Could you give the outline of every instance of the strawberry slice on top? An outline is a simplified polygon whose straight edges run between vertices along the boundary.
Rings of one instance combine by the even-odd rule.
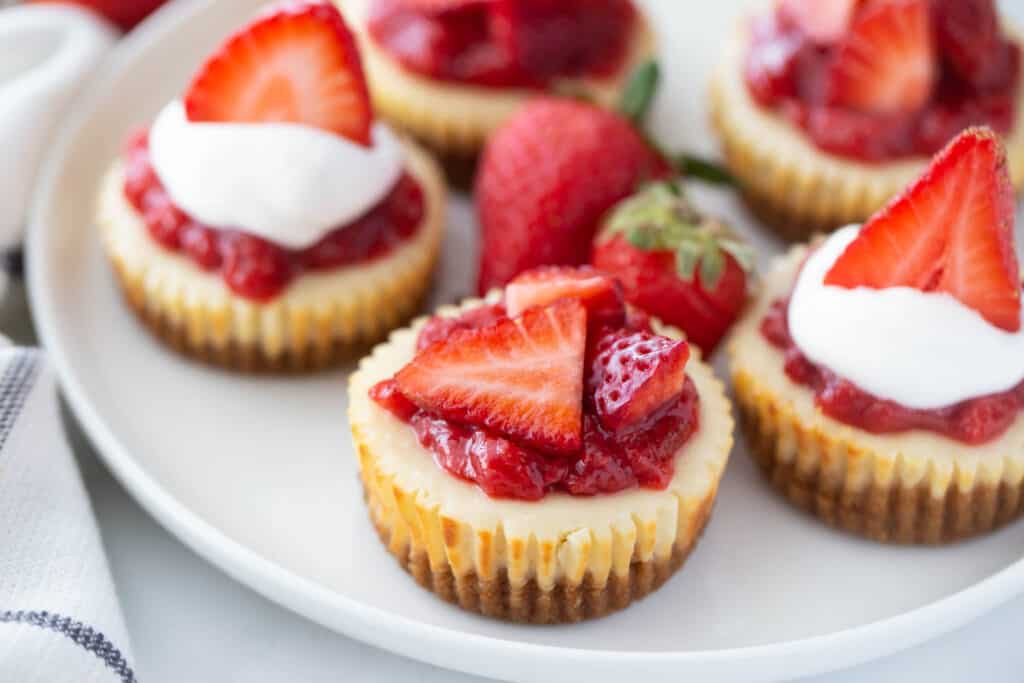
[[[192,82],[184,98],[188,118],[195,122],[267,123],[284,122],[312,126],[344,137],[366,146],[371,144],[372,108],[356,42],[337,8],[326,0],[289,1],[272,7],[230,37],[203,65]]]
[[[421,351],[394,376],[401,393],[422,409],[454,422],[487,428],[527,446],[555,454],[574,454],[582,448],[583,376],[587,321],[586,309],[578,300],[569,299],[545,308],[531,308],[517,319],[507,318],[487,327],[459,331]]]
[[[780,9],[781,15],[794,23],[815,42],[823,44],[832,43],[843,35],[851,23],[860,0],[781,0]]]
[[[863,287],[878,289],[899,286],[949,294],[980,314],[987,322],[1009,332],[1019,331],[1021,324],[1021,275],[1014,245],[1014,200],[1004,149],[997,135],[988,128],[974,128],[964,131],[937,155],[923,175],[868,221],[825,276],[825,284],[848,288]]]
[[[877,114],[884,114],[913,112],[925,104],[930,98],[938,71],[938,59],[935,50],[929,0],[874,0],[856,13],[849,29],[836,45],[836,52],[823,78],[827,103]]]
[[[626,315],[625,302],[621,285],[615,279],[589,267],[547,266],[528,271],[518,276],[505,287],[505,304],[509,316],[515,317],[530,308],[549,305],[561,299],[572,298],[579,299],[587,309],[589,323],[592,328],[598,329],[602,326],[620,327],[625,323]]]

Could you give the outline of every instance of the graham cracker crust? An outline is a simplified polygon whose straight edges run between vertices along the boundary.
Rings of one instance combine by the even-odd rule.
[[[676,544],[667,558],[631,562],[627,575],[610,574],[604,585],[595,585],[589,572],[579,585],[560,580],[549,590],[543,590],[533,577],[522,585],[512,586],[505,571],[497,572],[494,579],[480,579],[474,571],[457,577],[448,565],[432,569],[426,550],[414,548],[411,542],[392,544],[391,531],[376,517],[374,505],[369,505],[370,517],[381,541],[398,562],[420,586],[432,592],[446,602],[473,613],[507,622],[540,625],[568,624],[604,617],[627,607],[658,589],[681,567],[699,540],[710,516],[714,496],[706,501],[699,514],[698,529],[685,546]]]
[[[992,531],[1020,517],[1024,510],[1023,485],[1002,481],[998,484],[979,482],[964,491],[954,480],[940,492],[927,474],[915,487],[901,484],[898,477],[873,477],[864,485],[855,485],[850,474],[851,466],[831,467],[837,460],[870,462],[874,455],[829,440],[822,435],[805,429],[785,416],[785,411],[761,398],[756,406],[752,395],[744,391],[738,382],[737,395],[741,427],[750,451],[767,481],[797,507],[818,517],[829,526],[882,543],[935,545],[952,543]],[[788,455],[794,448],[798,449],[799,459]],[[881,471],[884,467],[880,463],[874,466]]]
[[[215,343],[208,338],[197,342],[190,333],[187,320],[172,320],[163,309],[148,306],[145,292],[132,284],[122,268],[116,261],[112,261],[115,275],[123,299],[140,323],[159,341],[168,348],[192,360],[221,369],[248,374],[284,375],[305,374],[331,369],[353,361],[361,357],[387,334],[390,329],[404,325],[419,312],[429,292],[429,288],[423,291],[419,297],[408,301],[377,335],[361,337],[351,340],[321,338],[298,349],[290,347],[272,355],[258,345],[241,343],[234,338],[222,343]]]

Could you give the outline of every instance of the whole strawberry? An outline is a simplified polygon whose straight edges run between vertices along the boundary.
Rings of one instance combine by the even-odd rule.
[[[606,210],[634,192],[640,184],[664,172],[666,165],[626,118],[579,101],[542,97],[526,105],[495,134],[484,151],[476,183],[476,204],[482,232],[482,250],[478,286],[481,293],[506,283],[520,273],[540,265],[577,265],[587,262],[593,237]]]
[[[615,207],[594,246],[592,262],[595,267],[619,279],[624,288],[627,301],[679,329],[707,354],[711,353],[742,311],[748,296],[748,272],[752,264],[752,253],[749,246],[732,237],[720,223],[701,216],[692,208],[676,183],[665,182],[652,185]]]

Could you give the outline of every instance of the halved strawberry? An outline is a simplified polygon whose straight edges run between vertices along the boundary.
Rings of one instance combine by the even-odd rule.
[[[471,309],[456,317],[440,316],[434,316],[425,323],[418,336],[416,350],[420,351],[439,341],[449,337],[458,330],[475,329],[488,326],[501,319],[509,317],[504,306],[499,304],[489,305],[485,304]]]
[[[931,95],[937,72],[937,58],[935,53],[929,0],[874,0],[856,15],[849,30],[836,46],[836,52],[825,74],[825,90],[828,103],[875,113],[913,112],[925,104]]]
[[[974,128],[964,131],[936,156],[925,173],[887,206],[869,220],[826,275],[825,284],[849,288],[866,287],[879,289],[899,286],[948,293],[983,316],[989,323],[1011,332],[1021,329],[1021,278],[1014,245],[1014,200],[1004,149],[997,135],[989,129]]]
[[[797,26],[804,33],[818,43],[831,43],[843,36],[852,21],[859,0],[783,0],[779,7],[780,15]]]
[[[578,300],[566,300],[549,307],[528,310],[520,318],[502,320],[483,328],[459,331],[423,350],[394,377],[402,393],[422,409],[453,421],[491,429],[518,442],[547,452],[569,454],[579,451],[582,446],[582,412],[583,372],[586,330],[586,310]]]
[[[522,274],[508,284],[505,290],[505,303],[509,316],[516,316],[530,308],[549,305],[560,299],[571,298],[579,299],[587,309],[589,323],[593,330],[601,326],[620,327],[625,323],[625,304],[621,285],[616,280],[588,267],[567,267],[551,266],[538,268]]]
[[[337,8],[327,0],[304,0],[275,6],[235,33],[201,68],[184,97],[189,120],[199,122],[284,122],[308,125],[338,134],[364,145],[369,145],[373,114],[356,43]]]
[[[605,334],[597,344],[597,354],[592,366],[589,384],[593,391],[595,409],[603,427],[616,434],[627,433],[657,416],[659,409],[665,406],[682,392],[685,381],[685,367],[689,357],[689,348],[685,341],[674,340],[647,332],[633,332],[619,330]]]

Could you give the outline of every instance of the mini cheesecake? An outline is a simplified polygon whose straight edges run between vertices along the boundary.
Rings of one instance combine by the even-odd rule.
[[[1024,509],[1024,335],[1021,331],[1020,273],[1013,249],[1013,198],[1004,157],[993,132],[974,129],[961,134],[933,163],[922,177],[862,227],[850,226],[808,247],[795,247],[774,266],[754,307],[735,332],[728,350],[738,409],[749,448],[769,481],[794,504],[813,513],[829,525],[882,542],[938,544],[983,534],[1018,517]]]
[[[609,109],[616,105],[633,70],[651,58],[655,50],[655,38],[643,14],[625,0],[613,0],[606,4],[622,5],[628,9],[628,20],[615,20],[611,26],[612,31],[625,26],[627,33],[620,39],[624,46],[613,55],[611,64],[602,64],[596,73],[546,76],[535,82],[523,82],[524,77],[517,73],[488,79],[487,75],[445,78],[411,68],[371,30],[371,18],[384,11],[404,12],[403,0],[336,0],[359,36],[374,104],[385,119],[415,137],[449,161],[473,159],[491,134],[529,98],[546,92],[577,96]],[[463,11],[480,14],[480,32],[486,31],[483,15],[486,3],[461,3],[468,6]],[[434,17],[422,17],[422,21],[443,26],[443,21]],[[574,37],[559,33],[563,45]],[[552,21],[561,21],[565,17],[555,16]],[[542,23],[533,30],[544,31]]]
[[[167,104],[149,128],[132,137],[101,183],[96,216],[103,244],[127,304],[158,337],[185,355],[242,371],[314,370],[351,358],[412,317],[428,291],[445,226],[446,188],[442,170],[426,152],[375,120],[355,41],[337,9],[327,1],[303,0],[269,8],[229,38],[203,65],[181,98]]]
[[[530,623],[573,622],[609,614],[654,591],[682,565],[706,525],[732,443],[732,418],[722,385],[700,359],[689,356],[677,333],[641,318],[625,321],[620,296],[607,278],[582,268],[547,271],[543,287],[534,276],[488,298],[446,308],[395,333],[362,362],[349,387],[351,428],[371,518],[389,552],[424,587],[464,609],[500,619]],[[632,368],[637,375],[623,383],[622,368]],[[529,386],[546,387],[546,391],[518,393]],[[594,348],[585,354],[586,337]]]
[[[1020,45],[1015,34],[1000,28],[992,4],[991,15],[960,17],[956,1],[896,0],[862,6],[847,0],[821,4],[808,0],[783,0],[768,14],[745,17],[726,43],[711,82],[711,117],[728,166],[753,209],[782,236],[798,241],[852,222],[863,222],[925,169],[930,157],[966,126],[987,124],[995,128],[1004,140],[1012,179],[1018,190],[1024,183],[1024,90],[1020,83]],[[975,50],[993,49],[994,53],[974,56],[948,35],[960,28]],[[979,73],[978,63],[992,66],[986,73]],[[959,70],[952,54],[967,62]],[[837,15],[828,8],[846,9]]]

